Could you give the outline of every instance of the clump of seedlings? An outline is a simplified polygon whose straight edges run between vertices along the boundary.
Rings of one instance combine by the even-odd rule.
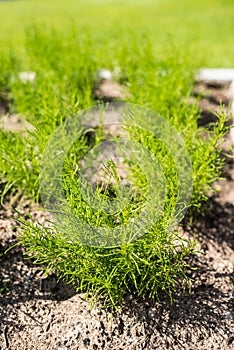
[[[147,230],[143,229],[136,238],[133,223],[147,208],[148,196],[151,191],[146,174],[148,169],[133,161],[119,157],[109,159],[94,177],[86,172],[89,191],[84,193],[78,179],[87,154],[102,142],[110,141],[113,136],[113,130],[108,134],[101,124],[89,129],[82,128],[64,158],[61,174],[63,196],[53,199],[61,209],[56,221],[45,225],[40,225],[32,221],[19,218],[23,226],[19,240],[24,246],[28,257],[32,257],[35,263],[45,266],[45,273],[56,272],[58,277],[74,285],[78,292],[85,292],[94,299],[101,299],[105,305],[118,305],[126,294],[133,293],[140,297],[158,298],[162,290],[172,298],[177,289],[185,287],[189,281],[187,272],[194,249],[194,241],[181,236],[179,228],[172,224],[171,218],[180,193],[178,178],[179,169],[174,162],[174,155],[153,132],[129,123],[123,132],[128,132],[129,139],[143,147],[159,162],[165,179],[165,192],[160,213]],[[150,36],[142,38],[130,32],[126,41],[126,33],[117,33],[122,45],[113,46],[109,40],[103,48],[103,36],[90,38],[73,31],[62,38],[60,33],[35,27],[26,34],[26,60],[18,60],[19,71],[32,70],[36,75],[36,80],[25,83],[17,79],[17,72],[12,82],[11,88],[17,111],[24,115],[33,128],[30,132],[22,133],[0,131],[1,151],[0,169],[6,185],[3,195],[9,190],[22,192],[34,201],[41,203],[42,198],[39,184],[40,166],[48,143],[55,131],[68,119],[80,115],[82,120],[82,111],[97,103],[93,93],[95,71],[104,66],[113,71],[115,66],[121,67],[118,83],[124,82],[130,92],[123,98],[136,104],[144,105],[162,115],[183,140],[189,156],[192,171],[191,200],[180,204],[180,208],[187,209],[199,208],[210,192],[213,182],[219,178],[223,162],[220,157],[219,145],[227,130],[225,125],[226,115],[222,112],[212,129],[198,128],[197,123],[199,115],[196,105],[188,105],[186,101],[191,96],[194,71],[188,64],[188,52],[166,52],[163,59],[156,56]],[[121,236],[121,244],[102,244],[98,241],[97,232],[127,232],[128,240]],[[113,203],[117,209],[121,201],[125,204],[120,210],[110,211],[104,209]],[[97,240],[95,244],[86,244],[79,237],[93,237]],[[10,63],[4,67],[6,73],[12,72]],[[125,226],[131,228],[130,232],[120,230]],[[192,209],[186,213],[191,216]],[[125,203],[125,194],[129,200]],[[115,142],[118,137],[115,133]]]

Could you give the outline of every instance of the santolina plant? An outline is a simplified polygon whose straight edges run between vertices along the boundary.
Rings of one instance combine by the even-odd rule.
[[[155,53],[152,38],[118,31],[118,35],[121,45],[115,45],[109,35],[115,37],[116,33],[101,34],[93,36],[77,34],[74,30],[63,37],[54,30],[32,27],[27,33],[24,59],[18,59],[17,64],[9,62],[3,65],[6,74],[11,74],[11,93],[14,99],[14,107],[17,112],[23,114],[35,129],[26,133],[8,133],[1,130],[0,137],[2,144],[1,174],[6,184],[3,195],[10,189],[17,192],[23,191],[25,195],[39,201],[51,213],[55,220],[43,226],[19,217],[23,225],[20,241],[25,246],[27,253],[37,264],[46,264],[45,272],[57,271],[58,276],[94,298],[103,297],[103,303],[117,305],[126,293],[135,293],[139,296],[157,298],[159,291],[166,291],[171,297],[178,286],[185,286],[188,281],[186,271],[189,265],[189,258],[193,252],[193,244],[190,240],[182,238],[177,227],[188,208],[198,207],[207,196],[213,182],[219,177],[222,164],[217,146],[226,132],[224,112],[211,130],[197,129],[199,114],[195,105],[188,105],[186,101],[191,92],[193,72],[188,52],[168,50],[160,60]],[[118,80],[129,88],[129,103],[102,105],[89,109],[96,103],[93,98],[93,89],[97,69],[104,66],[111,70],[116,66],[122,67]],[[22,82],[17,78],[19,71],[35,71],[36,77],[34,82]]]

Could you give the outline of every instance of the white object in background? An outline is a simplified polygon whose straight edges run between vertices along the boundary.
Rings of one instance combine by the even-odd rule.
[[[18,74],[19,80],[23,83],[25,83],[30,82],[30,83],[34,82],[36,77],[36,73],[34,72],[21,72]]]
[[[232,100],[234,101],[234,80],[232,80],[232,84],[231,82],[229,93]]]
[[[230,130],[230,135],[232,144],[234,145],[234,68],[203,68],[198,71],[196,78],[197,81],[200,81],[212,83],[231,83],[229,91],[229,94],[232,101],[231,108],[232,118],[233,122],[233,126]]]
[[[220,82],[230,82],[234,80],[234,69],[232,68],[204,68],[199,70],[197,76],[196,75],[196,80],[201,81]]]
[[[112,79],[112,75],[111,71],[108,70],[103,68],[104,69],[101,69],[97,71],[97,75],[98,79],[103,80],[110,80]]]

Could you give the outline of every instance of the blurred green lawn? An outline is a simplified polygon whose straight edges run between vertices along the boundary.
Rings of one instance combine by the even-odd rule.
[[[48,1],[44,0],[10,1],[0,1],[0,44],[3,49],[12,44],[21,48],[25,28],[32,22],[54,26],[58,30],[63,31],[72,24],[75,28],[81,31],[85,28],[92,32],[106,32],[112,28],[129,31],[144,32],[150,31],[153,36],[155,49],[162,51],[168,38],[172,39],[194,49],[195,60],[198,66],[223,66],[229,67],[234,66],[234,0],[133,0],[65,0],[54,0]],[[122,44],[115,37],[116,45]]]

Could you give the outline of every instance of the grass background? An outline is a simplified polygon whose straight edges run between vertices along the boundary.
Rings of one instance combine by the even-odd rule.
[[[163,52],[165,43],[169,37],[192,48],[194,52],[194,59],[198,66],[217,66],[230,67],[234,65],[234,47],[233,43],[234,21],[234,0],[153,0],[118,0],[66,0],[53,0],[49,1],[41,0],[29,0],[25,1],[0,1],[0,11],[1,15],[0,28],[0,37],[1,47],[8,47],[11,42],[21,50],[25,26],[32,22],[51,25],[62,31],[72,23],[75,28],[81,31],[88,28],[92,31],[107,32],[116,28],[127,32],[132,31],[137,32],[150,31],[154,39],[154,47],[160,56]],[[120,44],[117,37],[116,45]]]

